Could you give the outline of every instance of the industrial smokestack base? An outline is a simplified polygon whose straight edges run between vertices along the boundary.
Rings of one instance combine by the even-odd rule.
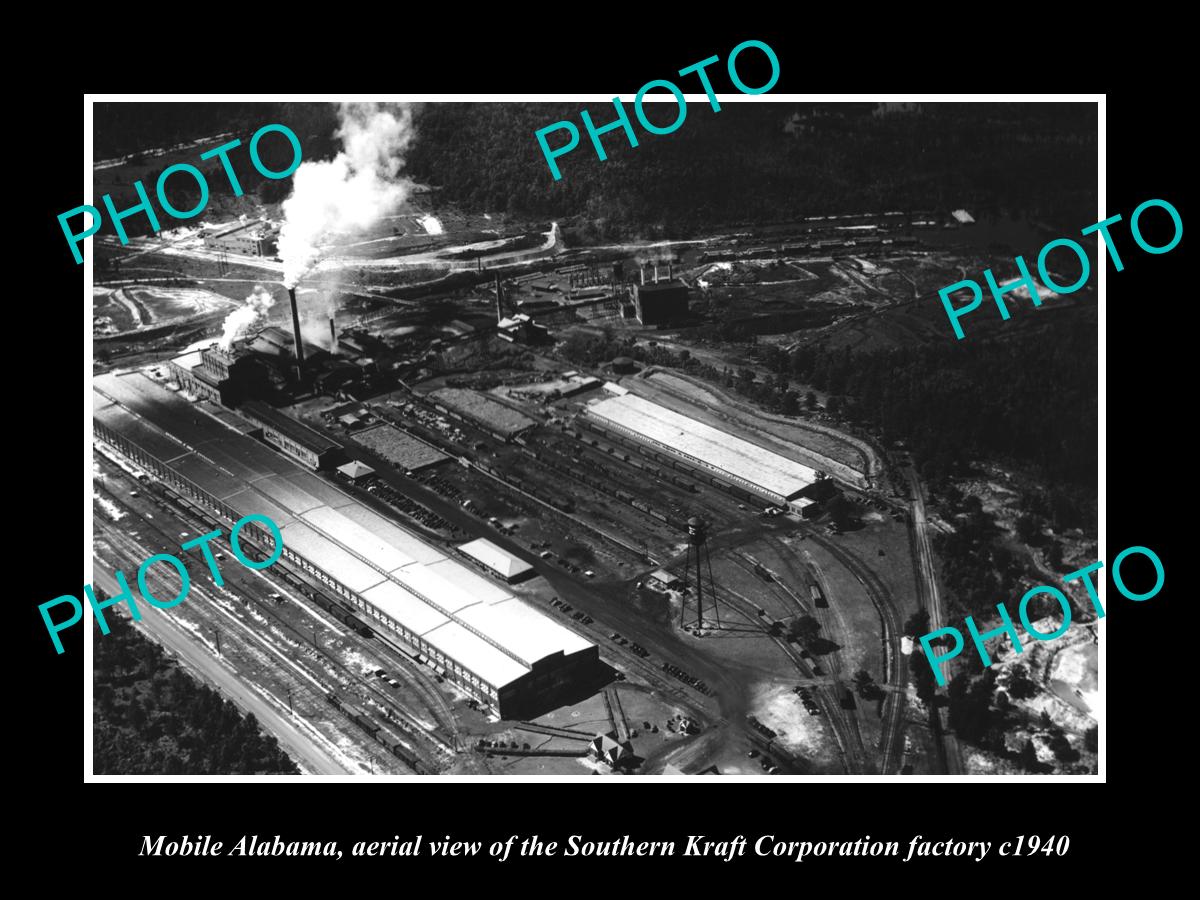
[[[294,288],[288,288],[294,331],[294,348],[297,364],[297,372],[299,377],[303,380],[304,359],[302,342],[298,314],[297,302]]]

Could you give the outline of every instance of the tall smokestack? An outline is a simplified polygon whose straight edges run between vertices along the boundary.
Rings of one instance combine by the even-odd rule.
[[[645,268],[643,264],[640,268],[640,281],[642,285],[645,285]]]
[[[501,277],[498,271],[495,277],[496,304],[497,320],[498,324],[503,319],[502,302],[502,294]]]
[[[659,268],[657,262],[654,265],[654,284],[658,285],[659,281]]]
[[[331,354],[336,354],[337,342],[336,336],[335,321],[334,317],[329,317],[329,323],[331,338]]]
[[[673,263],[668,263],[668,281],[673,281]]]
[[[296,296],[294,288],[288,288],[294,330],[295,352],[297,364],[297,370],[299,377],[303,378],[303,367],[304,359]]]

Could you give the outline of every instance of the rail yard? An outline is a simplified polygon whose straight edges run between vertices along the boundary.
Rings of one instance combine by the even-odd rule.
[[[135,625],[195,675],[253,715],[307,775],[937,775],[967,770],[944,709],[913,684],[911,620],[946,620],[934,555],[925,486],[903,448],[836,414],[835,405],[772,364],[809,340],[887,347],[922,339],[940,324],[914,302],[986,256],[948,237],[967,217],[934,210],[817,216],[679,241],[574,242],[580,225],[446,209],[416,191],[385,218],[324,237],[319,260],[295,276],[267,238],[278,229],[279,205],[255,207],[263,238],[245,247],[228,242],[238,224],[215,221],[170,234],[96,240],[93,486],[95,585],[116,594],[115,573],[251,512],[270,516],[282,529],[282,559],[266,571],[233,570],[219,587],[199,559],[185,558],[194,590],[184,605],[148,611]],[[149,586],[172,595],[171,578],[155,577]]]

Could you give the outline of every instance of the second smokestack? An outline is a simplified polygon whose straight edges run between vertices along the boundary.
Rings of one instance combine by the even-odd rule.
[[[296,296],[294,288],[288,288],[294,331],[295,352],[297,363],[298,372],[303,376],[303,367],[304,359]]]

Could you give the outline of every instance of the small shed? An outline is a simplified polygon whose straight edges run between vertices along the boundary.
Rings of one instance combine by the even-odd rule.
[[[345,477],[352,483],[356,483],[375,473],[375,469],[357,459],[336,468],[338,473]]]

